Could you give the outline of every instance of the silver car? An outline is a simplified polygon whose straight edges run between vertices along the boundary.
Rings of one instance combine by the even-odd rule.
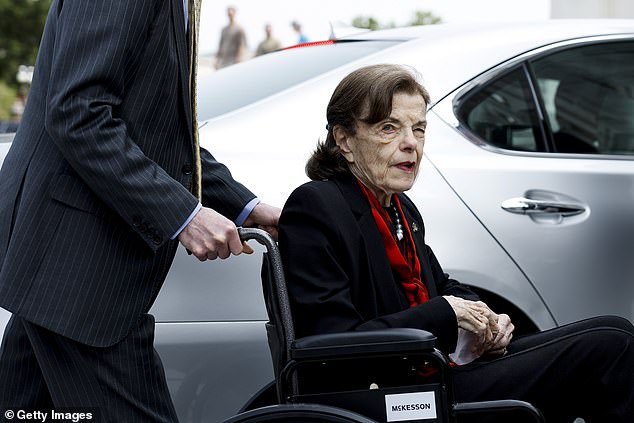
[[[616,314],[634,321],[634,114],[634,21],[555,21],[531,24],[416,27],[367,33],[327,43],[278,52],[218,71],[200,80],[201,143],[266,202],[281,205],[294,188],[307,180],[303,166],[319,138],[325,136],[325,107],[336,84],[349,72],[363,65],[388,62],[408,65],[418,70],[433,99],[428,116],[427,142],[419,181],[409,193],[425,217],[427,238],[448,274],[474,288],[492,308],[510,313],[520,333],[543,329],[599,314]],[[255,245],[257,254],[201,264],[181,250],[152,311],[158,319],[156,345],[162,357],[181,422],[217,422],[234,414],[273,378],[264,328],[266,318],[259,278],[261,249]]]

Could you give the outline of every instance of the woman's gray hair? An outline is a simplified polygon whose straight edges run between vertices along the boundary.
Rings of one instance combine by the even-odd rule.
[[[421,94],[427,106],[431,100],[427,91],[418,81],[418,74],[412,69],[400,65],[384,64],[368,66],[355,70],[344,78],[335,89],[327,107],[327,127],[328,133],[325,141],[320,141],[306,165],[306,173],[311,180],[322,180],[341,175],[350,174],[349,166],[336,143],[333,133],[333,127],[340,126],[349,136],[354,136],[357,128],[356,121],[362,121],[369,124],[377,123],[390,116],[392,109],[392,100],[396,93]]]

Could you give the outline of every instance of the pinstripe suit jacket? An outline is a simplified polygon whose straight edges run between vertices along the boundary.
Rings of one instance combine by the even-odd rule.
[[[189,64],[182,0],[54,0],[47,19],[37,61],[31,92],[22,123],[0,173],[0,305],[30,321],[68,337],[93,346],[109,346],[123,338],[154,301],[174,257],[177,242],[169,240],[194,209],[198,200],[188,191],[192,177],[193,143],[188,86]],[[203,170],[203,202],[233,220],[255,195],[232,179],[230,172],[207,152],[201,150]]]

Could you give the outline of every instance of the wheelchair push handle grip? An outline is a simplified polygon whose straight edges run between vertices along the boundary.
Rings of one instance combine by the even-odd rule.
[[[241,240],[242,241],[254,240],[266,247],[268,252],[275,254],[275,253],[279,254],[276,242],[273,239],[270,234],[263,230],[255,228],[250,228],[238,227],[237,229]]]
[[[272,275],[275,280],[276,287],[286,296],[286,289],[281,257],[278,246],[276,242],[269,233],[261,229],[255,228],[251,228],[237,227],[241,241],[255,240],[266,248],[267,252],[266,256],[271,267]]]
[[[288,296],[281,257],[277,244],[273,238],[266,231],[255,228],[250,228],[238,227],[239,236],[242,241],[254,240],[266,247],[267,253],[264,260],[268,263],[271,277],[272,275],[271,287],[278,296],[285,299],[284,304],[279,305],[282,319],[287,322],[292,322],[291,312],[288,302]],[[285,328],[288,339],[294,339],[294,331],[291,323]]]

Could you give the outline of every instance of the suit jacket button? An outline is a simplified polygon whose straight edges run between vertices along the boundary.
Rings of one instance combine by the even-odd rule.
[[[182,173],[186,175],[191,175],[193,171],[193,166],[190,164],[184,164],[182,168]]]
[[[154,236],[152,240],[155,245],[160,245],[162,241],[161,237],[157,236]]]

